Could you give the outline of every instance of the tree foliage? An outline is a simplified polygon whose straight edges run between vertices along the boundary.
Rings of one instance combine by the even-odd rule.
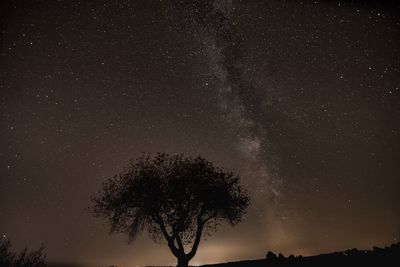
[[[140,232],[146,230],[154,241],[159,241],[165,238],[171,251],[178,259],[178,265],[186,266],[188,261],[195,255],[203,233],[209,234],[216,230],[222,221],[227,221],[232,225],[239,223],[249,203],[249,198],[239,182],[239,177],[230,172],[227,172],[201,157],[185,157],[181,154],[173,155],[159,153],[155,156],[143,156],[131,162],[123,172],[105,181],[99,194],[91,199],[94,204],[91,208],[95,215],[109,219],[111,226],[111,232],[118,232],[127,233],[130,241],[134,240]]]

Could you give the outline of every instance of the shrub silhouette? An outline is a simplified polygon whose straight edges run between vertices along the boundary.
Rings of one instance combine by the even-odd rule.
[[[111,232],[117,232],[128,233],[129,241],[133,241],[139,233],[146,230],[154,241],[166,240],[169,248],[178,261],[178,266],[188,266],[188,262],[194,257],[198,248],[202,235],[214,232],[223,221],[227,221],[232,225],[239,223],[249,203],[249,199],[239,182],[239,177],[220,168],[214,167],[212,163],[199,156],[195,158],[178,155],[170,155],[159,152],[155,157],[143,156],[132,162],[123,172],[105,181],[99,194],[91,199],[94,204],[91,208],[95,215],[108,219],[111,225]]]
[[[45,249],[43,245],[37,250],[29,251],[25,247],[21,252],[17,254],[12,250],[11,243],[9,239],[4,237],[0,239],[0,267],[45,267],[46,265],[44,249]]]

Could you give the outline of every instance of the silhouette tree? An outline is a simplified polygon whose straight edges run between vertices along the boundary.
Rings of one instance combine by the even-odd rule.
[[[170,155],[159,152],[155,157],[143,156],[131,162],[123,172],[105,181],[99,194],[92,198],[93,205],[91,209],[96,216],[107,218],[111,225],[111,233],[116,232],[129,234],[129,241],[133,241],[141,231],[147,230],[150,237],[155,241],[161,241],[164,237],[172,253],[178,260],[178,267],[187,266],[196,253],[203,234],[212,234],[223,221],[227,221],[232,225],[239,223],[249,203],[249,199],[244,189],[240,186],[239,177],[218,167],[214,167],[212,163],[199,156],[195,158],[178,155]]]
[[[9,239],[5,237],[0,237],[0,267],[46,267],[46,256],[44,252],[45,248],[43,244],[39,249],[30,251],[26,247],[19,253],[14,252],[11,246],[11,243]]]

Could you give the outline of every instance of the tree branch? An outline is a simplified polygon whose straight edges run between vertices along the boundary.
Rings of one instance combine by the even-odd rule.
[[[201,240],[202,233],[204,225],[210,220],[216,216],[216,214],[213,214],[208,217],[204,219],[202,219],[203,214],[204,216],[204,211],[203,207],[202,207],[197,217],[197,228],[196,233],[195,240],[192,247],[191,251],[187,254],[186,254],[189,259],[193,258],[197,251],[199,244]]]
[[[185,252],[183,244],[181,239],[179,235],[179,233],[175,233],[177,234],[174,234],[174,237],[177,242],[179,251],[180,251],[182,255],[185,255]]]
[[[202,220],[202,223],[203,225],[210,220],[216,216],[214,214],[210,216],[205,219]]]
[[[180,251],[176,247],[174,243],[174,236],[170,236],[161,217],[158,215],[155,216],[155,220],[159,225],[161,230],[164,236],[168,243],[168,245],[172,253],[177,257],[180,255]]]
[[[155,220],[159,225],[162,232],[167,241],[171,239],[172,238],[168,233],[168,231],[167,231],[164,223],[161,217],[159,216],[155,216]]]
[[[191,250],[188,254],[186,254],[189,260],[193,258],[197,251],[201,238],[203,228],[204,224],[198,220],[198,223],[197,227],[195,240],[193,244],[193,246]]]

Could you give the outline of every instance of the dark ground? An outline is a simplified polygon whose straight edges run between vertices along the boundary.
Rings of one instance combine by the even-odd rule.
[[[281,267],[288,266],[400,266],[400,242],[384,248],[375,247],[371,250],[361,250],[353,249],[344,251],[305,257],[299,256],[293,256],[285,257],[281,254],[277,255],[271,252],[268,252],[265,259],[223,263],[219,264],[203,265],[203,267],[242,267],[247,266],[254,267],[263,266],[272,267],[277,266]]]
[[[375,247],[371,250],[365,250],[351,249],[344,251],[330,253],[312,256],[295,256],[291,255],[286,257],[281,254],[277,255],[269,251],[264,259],[254,260],[246,260],[235,262],[231,262],[215,264],[210,264],[199,266],[203,267],[274,267],[297,266],[312,267],[316,266],[321,267],[328,266],[373,266],[382,267],[391,266],[396,267],[400,266],[400,242],[384,248]],[[75,267],[67,264],[48,264],[47,267]],[[116,266],[109,266],[112,267],[118,267]]]

